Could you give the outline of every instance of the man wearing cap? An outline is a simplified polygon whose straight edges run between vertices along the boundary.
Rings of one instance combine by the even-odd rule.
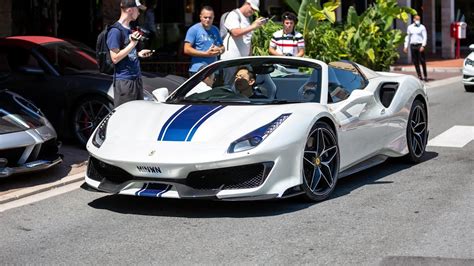
[[[254,30],[265,24],[267,20],[264,18],[258,18],[251,24],[249,19],[255,12],[259,11],[259,0],[246,0],[244,4],[240,8],[236,9],[229,13],[224,23],[225,28],[228,30],[229,34],[227,34],[224,40],[225,52],[221,55],[221,59],[228,59],[251,55],[251,39]]]
[[[275,32],[272,36],[269,48],[269,54],[279,56],[295,56],[300,57],[304,56],[304,46],[305,48],[304,38],[301,33],[295,31],[295,26],[297,22],[297,18],[295,14],[290,12],[285,12],[282,16],[283,25],[283,29]]]
[[[121,0],[120,6],[121,8],[121,15],[119,19],[113,26],[108,33],[107,38],[107,45],[110,51],[111,59],[115,66],[114,75],[114,106],[117,107],[126,102],[134,100],[143,100],[143,87],[141,75],[140,63],[138,57],[145,58],[151,56],[151,50],[143,49],[137,53],[136,47],[142,35],[138,31],[132,32],[130,26],[130,22],[135,21],[139,15],[139,9],[146,10],[146,7],[137,0]]]

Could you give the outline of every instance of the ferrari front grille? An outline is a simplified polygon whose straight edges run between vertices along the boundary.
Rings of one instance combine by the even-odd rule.
[[[128,181],[132,180],[134,177],[130,174],[122,169],[112,165],[103,162],[93,157],[90,157],[88,165],[87,172],[88,177],[96,181],[101,182],[104,178],[113,183],[117,184],[121,184]]]
[[[187,177],[186,181],[186,185],[194,189],[203,190],[215,190],[238,189],[245,189],[258,187],[263,184],[273,165],[273,162],[262,163],[247,165],[209,170],[191,172]]]
[[[0,150],[0,158],[8,160],[6,166],[9,167],[13,167],[17,166],[18,162],[23,154],[25,150],[25,147],[21,147],[19,148],[15,148],[3,150]]]

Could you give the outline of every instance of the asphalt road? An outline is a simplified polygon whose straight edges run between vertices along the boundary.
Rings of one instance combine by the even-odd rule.
[[[429,147],[424,162],[417,165],[406,164],[402,160],[394,159],[340,181],[332,198],[319,204],[302,203],[296,199],[260,202],[230,202],[184,201],[114,196],[78,189],[74,191],[0,213],[0,262],[8,264],[193,264],[295,264],[406,265],[474,265],[474,166],[473,162],[474,140],[462,148]],[[460,82],[430,89],[430,121],[431,139],[455,125],[474,126],[474,93],[466,94]]]

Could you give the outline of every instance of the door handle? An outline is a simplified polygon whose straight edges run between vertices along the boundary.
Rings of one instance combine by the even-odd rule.
[[[380,113],[381,115],[385,114],[385,109],[382,109]]]

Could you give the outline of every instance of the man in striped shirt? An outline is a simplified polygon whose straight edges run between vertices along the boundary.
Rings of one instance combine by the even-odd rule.
[[[285,56],[295,56],[300,57],[304,56],[304,38],[302,34],[295,31],[295,26],[297,22],[297,18],[295,14],[290,12],[285,12],[282,16],[283,25],[283,29],[276,32],[272,35],[272,38],[270,43],[269,50],[270,55]]]

